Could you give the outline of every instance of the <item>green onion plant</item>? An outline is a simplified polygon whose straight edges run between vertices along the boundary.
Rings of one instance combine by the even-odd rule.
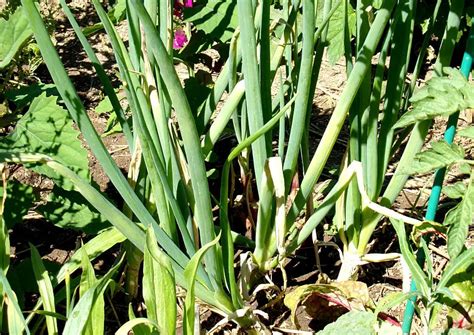
[[[387,180],[387,170],[397,154],[402,154],[398,168],[411,161],[422,146],[430,121],[421,121],[400,131],[394,127],[399,117],[411,107],[409,102],[424,61],[430,37],[435,27],[446,26],[437,67],[447,66],[454,47],[452,28],[456,25],[450,12],[447,23],[438,15],[441,1],[432,9],[421,49],[416,51],[412,45],[418,1],[410,0],[359,1],[333,0],[236,1],[234,11],[238,19],[228,43],[228,58],[203,102],[197,105],[189,99],[174,65],[180,54],[173,50],[173,2],[169,0],[128,0],[124,2],[127,33],[127,44],[99,0],[91,0],[112,47],[121,86],[125,92],[127,105],[123,107],[107,74],[65,0],[59,3],[93,66],[120,125],[132,159],[126,176],[121,172],[92,123],[69,77],[33,0],[21,0],[35,39],[63,104],[92,152],[124,202],[124,207],[116,206],[92,185],[90,181],[61,158],[28,145],[0,147],[0,162],[18,164],[34,168],[40,166],[83,196],[112,226],[82,246],[51,280],[47,274],[36,249],[30,248],[41,297],[33,312],[25,319],[19,308],[5,275],[8,270],[8,248],[0,249],[0,278],[8,324],[13,333],[31,326],[39,313],[44,316],[48,333],[58,333],[57,320],[67,319],[63,332],[99,333],[103,328],[105,297],[122,263],[126,266],[126,288],[130,298],[136,297],[140,288],[147,308],[146,317],[129,312],[129,319],[117,332],[156,330],[166,334],[176,332],[176,284],[189,292],[184,302],[183,331],[187,334],[195,332],[196,300],[244,327],[256,326],[260,322],[246,300],[255,283],[267,272],[285,263],[328,215],[334,212],[334,221],[344,250],[338,281],[353,278],[359,266],[369,261],[393,259],[393,255],[373,255],[368,248],[371,236],[383,216],[418,226],[421,221],[399,214],[390,208],[409,177],[398,170]],[[310,155],[310,125],[313,112],[312,107],[324,57],[334,62],[345,59],[347,78],[340,97],[314,153]],[[338,175],[322,202],[313,201],[314,191],[346,123],[349,127],[349,141]],[[236,142],[223,159],[218,190],[211,190],[207,166],[217,154],[216,146],[229,129]],[[116,244],[122,244],[123,257],[99,280],[89,262]],[[239,235],[232,219],[233,203],[240,182],[249,221],[251,239]],[[234,267],[237,239],[251,247],[251,253],[242,264],[238,283]],[[73,272],[82,267],[77,294],[70,290],[75,286]],[[0,231],[0,248],[9,242],[3,222]],[[55,303],[66,300],[66,316],[55,311]],[[451,2],[451,12],[456,11],[456,1]],[[414,58],[416,63],[410,74],[409,66]],[[168,306],[169,313],[163,313],[162,304]]]

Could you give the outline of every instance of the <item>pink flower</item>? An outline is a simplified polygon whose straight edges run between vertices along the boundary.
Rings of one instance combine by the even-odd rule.
[[[184,0],[184,7],[192,8],[193,6],[193,0]]]
[[[186,35],[184,31],[180,29],[179,29],[175,31],[173,43],[173,48],[176,49],[180,49],[186,44],[188,40]]]

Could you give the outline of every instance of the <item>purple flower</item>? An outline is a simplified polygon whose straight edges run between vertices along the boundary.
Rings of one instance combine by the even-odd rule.
[[[179,29],[174,32],[173,48],[176,49],[180,49],[186,44],[188,40],[186,35],[184,31],[180,29]]]

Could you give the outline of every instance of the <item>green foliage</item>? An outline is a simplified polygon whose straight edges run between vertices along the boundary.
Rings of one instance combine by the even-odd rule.
[[[196,253],[191,259],[184,270],[184,276],[186,279],[186,285],[187,293],[185,301],[185,311],[183,317],[184,328],[184,332],[188,334],[194,334],[195,312],[195,287],[197,271],[202,258],[207,251],[213,247],[218,243],[220,238],[220,233],[214,240],[209,242],[196,252]]]
[[[7,183],[6,195],[3,216],[4,221],[7,227],[11,229],[14,225],[23,222],[23,216],[27,214],[29,210],[37,199],[37,196],[31,186],[23,184],[17,181],[12,180]],[[0,186],[0,192],[3,192],[3,187]]]
[[[169,259],[159,250],[155,236],[151,228],[147,229],[146,246],[144,254],[143,272],[144,270],[143,281],[143,296],[147,310],[147,318],[158,325],[161,333],[166,334],[176,334],[176,320],[177,314],[175,281],[173,269]]]
[[[432,171],[439,168],[446,167],[464,160],[464,150],[461,146],[454,144],[449,144],[444,141],[440,141],[431,143],[431,148],[419,153],[414,157],[414,161],[408,166],[402,166],[399,172],[407,174],[424,173]]]
[[[29,23],[28,17],[22,7],[20,7],[6,20],[0,17],[0,69],[2,69],[9,65],[9,64],[27,40],[31,37],[32,33]]]
[[[46,96],[60,96],[54,84],[35,83],[27,86],[8,90],[5,94],[5,96],[7,99],[15,104],[17,108],[21,109],[31,104],[32,101],[43,93],[46,93]]]
[[[67,165],[81,177],[86,180],[90,180],[87,151],[83,147],[78,137],[80,132],[73,128],[73,123],[67,112],[57,104],[57,98],[53,96],[46,96],[46,93],[42,93],[39,97],[35,98],[31,104],[28,111],[17,123],[15,129],[8,137],[8,147],[21,149],[31,152],[36,152],[46,154]],[[51,178],[60,186],[67,189],[71,189],[72,185],[69,181],[62,178],[49,168],[44,166],[37,166],[32,169]]]
[[[95,210],[90,205],[82,195],[76,191],[67,191],[55,186],[49,195],[46,203],[39,206],[36,210],[44,215],[47,220],[59,227],[73,229],[82,231],[88,234],[96,234],[101,230],[109,227],[109,223]]]
[[[107,287],[111,282],[111,278],[118,270],[122,261],[117,262],[102,278],[96,280],[94,275],[87,256],[84,256],[83,263],[83,271],[89,274],[84,275],[81,279],[82,286],[85,290],[80,299],[72,311],[70,316],[67,321],[64,328],[63,334],[77,334],[78,332],[82,333],[88,329],[94,334],[103,334],[103,329],[104,325],[103,302],[103,296]]]
[[[466,191],[466,186],[464,182],[460,181],[454,183],[449,185],[445,185],[442,190],[443,193],[448,197],[452,199],[457,199],[462,198],[464,194]]]
[[[337,62],[345,53],[346,38],[350,38],[355,34],[356,22],[356,15],[355,11],[352,7],[350,2],[346,1],[334,1],[338,5],[337,9],[330,19],[328,24],[327,39],[328,43],[327,54],[328,59],[331,64],[336,64]],[[318,7],[317,25],[320,26],[324,19],[322,14],[323,12],[324,1],[317,1]]]
[[[338,318],[338,320],[326,326],[323,330],[318,332],[317,334],[322,335],[336,335],[341,334],[341,332],[355,335],[359,335],[368,334],[373,335],[377,334],[376,332],[377,318],[373,313],[364,311],[350,311]]]
[[[18,304],[18,301],[15,293],[12,289],[5,275],[4,269],[0,269],[0,295],[1,299],[0,304],[2,313],[6,312],[6,317],[8,325],[8,334],[22,334],[24,331],[26,334],[30,334],[26,324],[26,321],[24,317]]]
[[[472,224],[474,216],[474,172],[469,184],[459,203],[447,213],[444,222],[444,224],[448,226],[448,253],[451,259],[455,259],[459,255],[463,248],[469,232],[469,226]]]
[[[431,284],[427,276],[417,263],[414,253],[411,249],[408,243],[405,230],[404,223],[396,220],[391,220],[391,222],[395,230],[396,230],[402,255],[405,261],[408,266],[413,277],[417,284],[417,288],[421,293],[424,297],[428,297],[431,293]]]
[[[44,311],[48,312],[55,313],[55,302],[53,288],[49,275],[44,266],[39,253],[37,249],[30,243],[32,265],[35,278],[38,284],[39,291],[40,295],[43,300]],[[46,317],[46,323],[48,330],[48,334],[54,334],[58,333],[57,318],[48,314]]]
[[[0,269],[5,272],[8,270],[10,263],[10,242],[7,228],[4,221],[3,217],[0,213]]]
[[[435,77],[429,80],[422,88],[415,92],[413,96],[410,100],[413,106],[411,110],[402,115],[395,125],[394,128],[401,128],[406,127],[420,121],[429,120],[439,116],[447,116],[465,109],[474,107],[474,86],[467,81],[457,69],[446,68],[444,71],[448,75],[443,77]]]
[[[104,137],[118,133],[122,133],[122,128],[120,122],[118,122],[119,118],[118,118],[113,105],[110,100],[110,98],[106,96],[103,100],[99,102],[99,103],[95,109],[96,114],[101,115],[109,114],[105,128],[103,132],[102,137]],[[122,101],[125,97],[122,94],[118,93],[117,98]]]
[[[194,71],[195,50],[179,54],[189,71],[188,80],[178,76],[171,47],[173,35],[172,1],[119,0],[108,14],[97,0],[92,2],[101,21],[85,34],[104,28],[110,40],[133,129],[128,122],[112,83],[64,0],[60,1],[108,96],[97,106],[97,113],[111,113],[105,134],[123,130],[132,159],[126,178],[103,143],[70,80],[33,1],[23,0],[34,35],[58,91],[41,84],[24,92],[11,91],[8,99],[20,109],[32,103],[0,151],[0,163],[22,164],[53,179],[57,183],[47,203],[37,209],[58,226],[98,235],[78,250],[49,283],[38,252],[32,251],[33,265],[42,298],[36,307],[44,306],[48,329],[53,329],[54,312],[51,291],[66,280],[65,294],[59,290],[54,298],[57,304],[66,295],[66,321],[64,333],[104,333],[105,293],[120,265],[116,264],[103,278],[97,279],[90,260],[127,239],[127,268],[140,269],[141,251],[144,255],[142,289],[147,318],[129,311],[129,321],[120,327],[118,334],[147,332],[176,333],[176,283],[187,290],[183,315],[183,333],[194,333],[196,302],[201,301],[244,327],[258,323],[248,291],[269,271],[293,253],[336,206],[335,223],[344,246],[343,270],[352,256],[357,267],[365,258],[370,237],[382,215],[414,223],[413,236],[427,254],[429,249],[419,236],[429,231],[448,232],[448,250],[453,259],[437,286],[434,278],[417,264],[402,222],[394,221],[403,255],[419,287],[419,292],[388,297],[375,312],[351,311],[321,332],[386,333],[387,324],[377,321],[378,312],[394,306],[415,295],[420,295],[425,308],[430,309],[440,296],[452,296],[449,290],[461,282],[457,274],[471,265],[472,252],[463,248],[468,219],[472,220],[472,185],[445,190],[463,201],[446,217],[445,226],[406,217],[388,208],[410,173],[422,173],[457,163],[467,164],[462,147],[438,141],[416,157],[426,134],[417,122],[439,115],[449,115],[472,104],[472,88],[455,70],[446,70],[450,77],[434,78],[412,98],[413,108],[406,112],[413,87],[405,79],[417,80],[418,72],[408,76],[417,1],[380,0],[371,7],[369,1],[357,1],[356,11],[345,1],[311,1],[200,1],[183,15],[199,51],[214,44],[220,55],[218,62],[227,61],[214,81]],[[314,155],[310,156],[310,125],[312,106],[324,53],[333,64],[345,54],[348,79]],[[238,287],[234,268],[233,221],[235,192],[240,192],[248,208],[245,219],[251,221],[257,216],[255,246],[241,267]],[[312,293],[341,298],[350,305],[357,302],[360,309],[374,309],[366,288],[355,298],[356,282],[346,281],[342,284],[302,286],[286,297],[294,318],[297,307]],[[322,174],[349,115],[350,143],[338,179],[333,178],[333,187],[321,202],[313,201],[315,186]],[[90,183],[86,153],[77,137],[80,133],[125,203],[123,207],[111,202]],[[393,194],[384,194],[387,165],[409,132],[411,136],[403,154],[401,163],[386,189]],[[216,145],[231,122],[238,147],[220,157]],[[218,171],[223,161],[219,196],[210,192],[209,170]],[[127,38],[117,32],[113,24],[127,14]],[[273,152],[277,122],[279,126],[278,159]],[[1,249],[4,272],[8,266],[8,248]],[[432,25],[424,25],[425,40],[431,39]],[[77,304],[71,303],[71,289],[80,295]],[[8,236],[3,228],[0,240],[7,246]],[[425,45],[416,64],[424,64]],[[379,58],[374,74],[372,60],[377,53]],[[71,275],[81,266],[82,274],[71,279]],[[376,201],[381,198],[389,201],[386,208]],[[282,86],[277,94],[272,93],[272,85]],[[115,228],[103,231],[108,220]],[[218,157],[215,162],[204,161],[209,156]],[[219,207],[219,219],[215,218],[214,206]],[[58,94],[67,111],[58,105]],[[401,133],[394,132],[394,126],[404,128]],[[392,55],[386,71],[387,55]],[[469,137],[469,129],[460,134]],[[437,19],[436,9],[430,20]]]
[[[204,31],[206,34],[206,42],[211,43],[214,41],[226,42],[230,40],[238,24],[236,5],[236,1],[214,0],[210,0],[198,3],[192,8],[188,8],[184,10],[185,17],[185,21],[193,23],[196,29]]]
[[[474,126],[472,126],[459,130],[458,135],[460,136],[469,138],[474,139]]]

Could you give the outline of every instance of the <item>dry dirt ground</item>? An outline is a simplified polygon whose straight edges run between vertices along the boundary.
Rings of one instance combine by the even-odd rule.
[[[79,93],[98,132],[102,134],[107,122],[108,115],[97,115],[93,110],[103,98],[99,81],[95,75],[91,65],[61,13],[56,10],[52,0],[49,13],[57,22],[55,37],[60,55]],[[314,113],[312,125],[312,146],[316,147],[331,113],[337,102],[346,78],[345,69],[343,63],[332,66],[324,61],[316,93],[313,109]],[[400,291],[402,286],[402,272],[400,261],[381,264],[370,264],[362,268],[360,279],[368,284],[370,296],[375,302],[391,292]],[[430,176],[411,178],[397,200],[394,209],[419,218],[423,217],[423,209],[429,195]],[[289,263],[288,268],[294,276],[290,280],[290,286],[313,283],[317,280],[318,274],[311,245],[304,245],[298,256]],[[60,244],[56,242],[57,235],[44,237],[42,243],[50,247],[45,249],[48,259],[61,263],[66,261],[82,236],[69,232],[61,239],[68,242]],[[91,41],[110,76],[114,77],[117,70],[114,64],[112,50],[104,34],[99,32],[91,37]],[[398,245],[396,237],[392,229],[386,225],[382,225],[374,234],[374,252],[398,252]],[[105,144],[122,170],[127,171],[130,157],[124,149],[125,140],[119,135],[104,137]],[[85,0],[74,0],[69,4],[83,27],[95,23],[97,19],[92,10],[89,2]],[[321,269],[331,277],[337,273],[339,261],[337,251],[332,248],[325,247],[320,250]],[[108,178],[94,157],[90,154],[90,166],[93,178],[102,190],[113,196],[114,190],[110,187]],[[289,311],[279,304],[269,311],[273,314],[275,324],[282,328],[294,328],[289,319]],[[434,258],[433,262],[438,274],[446,263],[447,252],[432,242],[432,247]],[[338,165],[346,147],[347,135],[343,133],[337,143],[330,164]],[[37,225],[42,218],[35,217],[26,221],[19,234],[37,234]],[[443,120],[437,120],[429,135],[427,143],[441,137],[445,126]],[[313,330],[311,320],[304,310],[299,310],[298,319],[303,330]],[[203,327],[210,327],[219,320],[203,310]],[[403,310],[399,308],[389,312],[394,318],[401,320]],[[461,117],[461,124],[466,125],[472,121],[469,113],[464,113]],[[47,82],[49,77],[44,68],[40,68],[38,75]],[[38,179],[25,173],[20,179],[32,178],[31,183],[38,184]],[[472,158],[473,143],[463,143]],[[281,280],[281,275],[276,272],[271,277],[276,283]],[[459,177],[455,174],[450,174],[447,178],[449,183]],[[325,236],[325,241],[332,241],[331,236]],[[50,231],[60,232],[48,225]],[[47,234],[43,229],[39,229],[40,234]],[[12,246],[21,250],[24,246]],[[181,75],[185,75],[185,71],[180,70]],[[474,234],[471,229],[471,241]]]

